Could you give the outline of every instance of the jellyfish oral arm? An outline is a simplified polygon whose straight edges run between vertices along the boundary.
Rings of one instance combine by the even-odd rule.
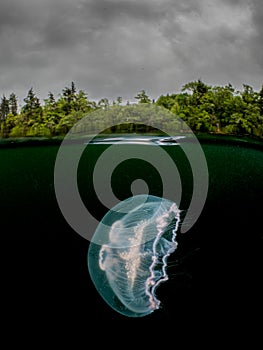
[[[150,271],[151,275],[146,282],[146,293],[148,296],[151,304],[152,310],[160,308],[160,302],[156,296],[156,290],[159,285],[163,282],[168,281],[168,276],[166,270],[168,257],[175,251],[177,247],[176,236],[178,227],[180,220],[180,212],[175,204],[173,204],[170,209],[168,213],[165,214],[157,220],[157,228],[158,232],[157,234],[157,238],[154,243],[153,247],[154,251],[154,254],[152,258],[153,261],[150,267]],[[174,228],[172,230],[171,242],[170,247],[167,251],[162,257],[162,278],[159,278],[156,282],[156,275],[155,268],[158,262],[158,244],[162,238],[163,234],[164,227],[166,227],[167,223],[166,221],[169,217],[172,212],[175,216],[175,220],[176,219]]]

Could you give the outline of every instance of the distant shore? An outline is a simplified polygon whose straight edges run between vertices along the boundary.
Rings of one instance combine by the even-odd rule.
[[[244,136],[240,135],[219,134],[215,133],[195,133],[195,135],[200,142],[207,143],[225,143],[236,144],[236,145],[249,147],[250,146],[258,148],[263,149],[263,140],[260,138],[253,137],[245,135]],[[39,146],[60,145],[62,142],[65,136],[58,136],[54,137],[28,137],[6,138],[0,138],[0,148],[7,147],[7,148],[14,147],[21,147],[25,146],[28,147],[35,146]],[[104,137],[131,136],[136,136],[133,134],[111,134],[99,135]],[[136,135],[141,136],[152,136],[149,134],[136,134]]]

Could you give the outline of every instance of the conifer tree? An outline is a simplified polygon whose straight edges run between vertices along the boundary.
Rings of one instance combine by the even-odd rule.
[[[9,106],[9,102],[7,98],[6,98],[4,94],[1,100],[0,109],[0,118],[1,120],[5,120],[10,111]]]
[[[15,116],[18,114],[18,105],[17,98],[15,94],[16,93],[11,93],[9,97],[9,103],[10,113]]]

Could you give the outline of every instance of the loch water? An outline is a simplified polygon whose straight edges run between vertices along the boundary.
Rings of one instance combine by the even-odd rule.
[[[206,202],[199,218],[189,231],[177,236],[178,246],[175,252],[169,258],[167,272],[170,279],[158,288],[158,297],[162,302],[162,308],[138,321],[140,323],[151,321],[191,320],[197,323],[200,317],[214,317],[225,316],[229,319],[243,316],[245,310],[257,315],[261,313],[263,251],[262,216],[263,188],[263,146],[259,143],[243,142],[239,140],[214,138],[199,140],[207,162],[209,177],[209,186]],[[54,170],[59,144],[41,144],[8,145],[0,146],[0,214],[1,222],[0,237],[2,290],[5,300],[9,300],[11,307],[22,312],[30,309],[24,305],[36,305],[28,311],[35,318],[51,313],[59,319],[66,318],[69,311],[79,317],[86,315],[102,324],[111,320],[123,320],[123,316],[114,312],[101,300],[90,279],[86,262],[89,242],[75,232],[62,215],[56,199],[54,184]],[[137,178],[143,178],[148,185],[149,193],[156,196],[162,196],[162,183],[159,173],[148,163],[134,158],[119,164],[114,171],[111,184],[115,194],[121,201],[131,196],[131,183]],[[99,222],[108,210],[100,202],[92,185],[92,172],[98,158],[112,142],[98,142],[90,146],[81,159],[78,172],[79,189],[82,200]],[[135,147],[157,147],[163,147],[170,156],[180,163],[179,168],[183,191],[181,206],[186,209],[190,201],[193,182],[189,165],[178,149],[178,140],[171,144],[167,141],[150,146],[142,142]],[[135,322],[126,317],[123,322]],[[68,149],[73,148],[79,146],[73,143]],[[42,300],[49,301],[43,307]]]

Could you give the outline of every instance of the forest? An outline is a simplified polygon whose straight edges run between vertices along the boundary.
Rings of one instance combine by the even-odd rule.
[[[181,118],[195,133],[213,133],[231,135],[245,135],[263,139],[263,85],[260,91],[255,91],[251,86],[244,84],[241,91],[236,90],[230,83],[225,86],[211,86],[199,79],[183,85],[179,92],[162,95],[153,101],[144,90],[139,91],[135,97],[137,105],[150,104],[154,106],[161,106],[170,111],[169,115]],[[90,115],[94,119],[97,114],[93,112],[110,109],[124,104],[121,95],[112,101],[106,98],[102,98],[97,102],[89,99],[87,93],[82,90],[77,90],[75,82],[71,82],[56,98],[52,92],[49,92],[47,98],[41,103],[32,86],[23,100],[23,106],[18,109],[18,96],[12,92],[9,97],[3,95],[0,102],[0,138],[34,137],[48,137],[63,136],[82,118]],[[103,128],[103,120],[91,120],[90,125],[98,125],[99,122]],[[127,121],[123,115],[123,121],[118,117],[118,123]],[[172,118],[168,121],[171,125],[177,120]],[[131,104],[127,100],[126,105]]]

